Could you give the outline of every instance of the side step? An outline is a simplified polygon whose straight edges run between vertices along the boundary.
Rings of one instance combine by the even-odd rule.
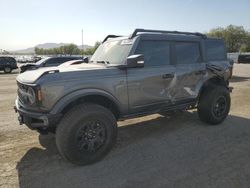
[[[123,115],[119,120],[131,119],[132,118],[140,117],[153,114],[161,112],[165,111],[163,112],[178,110],[183,110],[194,109],[196,106],[196,101],[191,101],[193,102],[190,102],[182,104],[167,106],[163,108],[155,110],[143,112],[136,113]]]

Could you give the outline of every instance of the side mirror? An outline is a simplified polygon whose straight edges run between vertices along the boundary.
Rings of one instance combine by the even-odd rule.
[[[84,63],[89,63],[89,58],[88,57],[84,57],[83,60]]]
[[[128,57],[127,58],[126,67],[129,68],[135,68],[144,67],[144,55],[140,54],[136,54],[138,55],[132,55]]]

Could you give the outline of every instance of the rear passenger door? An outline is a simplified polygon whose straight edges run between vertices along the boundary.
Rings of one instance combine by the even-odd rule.
[[[130,112],[150,111],[156,109],[162,108],[164,106],[169,104],[170,100],[168,93],[171,84],[174,77],[175,67],[171,64],[170,47],[170,42],[161,40],[140,40],[134,54],[144,54],[144,68],[132,68],[127,70],[127,78],[128,88],[129,102]]]
[[[175,101],[181,101],[183,100],[188,101],[194,99],[198,96],[198,91],[199,93],[200,86],[203,82],[203,79],[206,73],[206,65],[202,57],[202,54],[201,45],[199,41],[179,41],[181,42],[176,41],[173,45],[175,57],[174,55],[176,71],[176,82],[171,94]]]

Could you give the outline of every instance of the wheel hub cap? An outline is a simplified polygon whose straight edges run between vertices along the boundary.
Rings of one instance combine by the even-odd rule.
[[[213,108],[213,112],[216,117],[220,117],[223,116],[224,112],[225,114],[226,108],[226,98],[223,96],[222,96],[218,98],[215,103]]]
[[[91,121],[84,123],[79,130],[77,136],[77,145],[79,149],[84,151],[93,152],[97,150],[103,145],[104,145],[106,138],[106,131],[105,127],[102,123],[95,121]]]

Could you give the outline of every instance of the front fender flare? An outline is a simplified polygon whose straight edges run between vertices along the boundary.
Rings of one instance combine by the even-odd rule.
[[[103,90],[97,89],[82,89],[70,93],[66,95],[57,101],[55,105],[53,106],[51,111],[49,112],[52,114],[56,114],[61,113],[64,108],[72,102],[83,97],[93,95],[97,95],[101,96],[106,97],[110,100],[115,103],[118,109],[121,110],[121,105],[119,101],[111,94]]]

